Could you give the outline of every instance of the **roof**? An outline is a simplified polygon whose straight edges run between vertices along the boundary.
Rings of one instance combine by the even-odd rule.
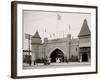
[[[32,38],[41,38],[37,30],[36,32]]]
[[[91,33],[87,23],[87,20],[85,18],[82,26],[82,27],[78,36],[78,37],[90,35]]]

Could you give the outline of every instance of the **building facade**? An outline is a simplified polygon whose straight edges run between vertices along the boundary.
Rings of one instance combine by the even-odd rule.
[[[46,36],[44,39],[44,42],[42,42],[41,38],[38,31],[36,31],[36,32],[32,37],[31,41],[32,51],[32,62],[37,59],[39,59],[46,58],[46,57],[50,58],[50,62],[56,62],[56,58],[62,59],[61,60],[63,63],[65,60],[65,59],[69,60],[73,60],[70,58],[75,58],[78,60],[76,61],[85,62],[89,62],[91,57],[90,56],[91,42],[90,38],[91,39],[90,31],[87,23],[87,22],[86,18],[83,23],[82,27],[78,36],[78,38],[74,38],[74,40],[71,36],[71,34],[67,34],[67,37],[63,38],[49,40]]]
[[[87,23],[87,20],[85,19],[79,34],[78,36],[79,38],[79,51],[80,61],[83,62],[90,62],[91,60],[91,53],[90,55],[91,51],[90,53],[91,49],[91,35],[90,30]]]

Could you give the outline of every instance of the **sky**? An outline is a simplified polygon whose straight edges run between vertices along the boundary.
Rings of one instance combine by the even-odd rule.
[[[78,13],[72,12],[74,13],[70,12],[72,13],[68,12],[55,12],[39,11],[30,11],[24,10],[23,13],[23,26],[24,30],[23,28],[24,31],[22,32],[32,35],[36,34],[35,33],[37,29],[39,33],[41,38],[42,38],[42,41],[44,37],[48,37],[49,39],[60,38],[66,37],[68,33],[70,33],[74,39],[75,38],[78,36],[78,35],[82,26],[84,19],[86,19],[89,26],[90,31],[91,29],[91,14],[87,13],[88,14],[84,13]]]

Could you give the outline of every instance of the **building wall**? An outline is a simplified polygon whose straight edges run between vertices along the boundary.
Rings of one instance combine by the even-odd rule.
[[[39,53],[38,57],[40,58],[44,58],[45,57],[44,52],[45,54],[45,50],[44,45],[40,45],[39,48]]]
[[[32,47],[32,60],[34,60],[38,58],[39,52],[38,53],[39,49],[39,45],[33,44]],[[34,58],[34,56],[35,56],[35,57]]]
[[[70,52],[71,50],[71,55],[77,56],[79,59],[79,39],[72,39],[71,42],[71,49]]]
[[[40,45],[31,45],[33,46],[32,49],[32,53],[35,54],[36,58],[41,58],[50,57],[51,53],[56,49],[59,49],[65,54],[63,55],[69,59],[69,56],[73,56],[72,55],[80,57],[79,56],[79,43],[78,39],[74,39],[70,41],[71,42],[69,47],[69,40],[67,38],[65,39],[61,38],[63,39],[56,40],[58,39],[52,40],[48,40],[47,42]]]
[[[44,42],[42,44],[41,38],[33,38],[31,42],[32,48],[32,60],[38,59],[41,58],[39,59],[49,57],[49,59],[51,55],[54,50],[58,49],[62,51],[64,55],[64,58],[65,56],[68,60],[69,59],[73,56],[71,55],[76,56],[79,58],[79,40],[77,39],[71,39],[71,34],[68,34],[66,38],[55,39],[49,40],[47,39],[49,38],[44,38]]]
[[[79,47],[87,47],[91,46],[91,40],[90,36],[85,36],[83,37],[79,37]]]
[[[88,58],[87,62],[91,62],[91,51],[90,53],[91,49],[91,40],[90,35],[86,36],[79,37],[79,46],[80,50],[79,54],[80,58],[80,62],[82,62],[83,61],[82,56],[85,52],[86,53],[88,57]],[[88,47],[89,49],[90,50],[87,49]],[[84,49],[85,49],[85,50],[84,51]]]
[[[46,47],[46,54],[49,58],[51,54],[55,49],[60,49],[64,54],[65,57],[66,55],[69,59],[69,53],[68,55],[69,51],[69,48],[67,42],[68,41],[63,41],[65,42],[58,42],[52,43],[48,43]]]

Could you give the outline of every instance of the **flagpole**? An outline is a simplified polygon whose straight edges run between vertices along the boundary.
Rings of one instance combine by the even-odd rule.
[[[60,26],[59,21],[61,20],[61,16],[58,12],[57,14],[57,23],[56,27],[59,28],[59,24]],[[60,32],[58,37],[60,38]],[[58,32],[59,32],[59,31],[58,30]]]
[[[70,28],[71,28],[69,24],[69,35],[70,33]]]
[[[47,37],[46,34],[46,27],[45,30],[45,37]]]
[[[71,49],[71,43],[69,39],[69,58],[70,60],[71,54],[70,47]],[[71,35],[70,30],[71,28],[69,24],[69,35]]]

